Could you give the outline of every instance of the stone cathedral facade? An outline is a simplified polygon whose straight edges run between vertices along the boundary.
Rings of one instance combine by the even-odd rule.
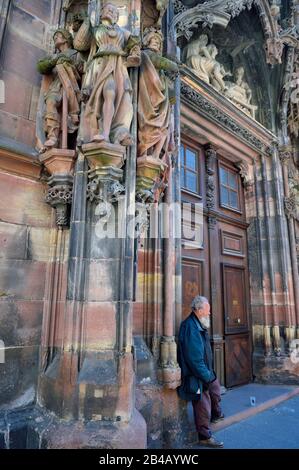
[[[210,299],[212,315],[211,335],[216,370],[223,387],[230,388],[254,381],[271,384],[297,384],[299,375],[299,156],[298,152],[299,114],[299,0],[141,0],[1,0],[0,11],[0,448],[170,448],[186,446],[192,430],[186,404],[178,398],[176,389],[180,383],[180,369],[177,362],[176,339],[180,323],[189,314],[192,298],[199,293]]]

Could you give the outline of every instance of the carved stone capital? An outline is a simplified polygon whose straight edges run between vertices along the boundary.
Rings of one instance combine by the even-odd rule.
[[[287,218],[291,219],[292,218],[296,218],[297,212],[296,200],[294,196],[292,195],[289,197],[285,197],[284,200],[285,211]]]
[[[52,149],[40,155],[40,160],[51,175],[47,182],[49,186],[45,199],[45,201],[55,209],[56,215],[56,226],[67,226],[69,222],[69,209],[72,202],[73,173],[73,169],[75,157],[75,151],[64,149]]]
[[[254,185],[254,181],[251,179],[249,170],[249,166],[246,162],[242,161],[240,161],[235,163],[236,168],[238,168],[239,172],[240,175],[245,189],[248,189]]]
[[[279,150],[279,157],[282,164],[283,165],[288,165],[292,157],[292,149],[289,147],[281,147]]]
[[[64,178],[51,177],[48,182],[49,186],[50,186],[45,197],[45,201],[55,209],[56,217],[56,226],[67,226],[69,222],[69,208],[72,202],[73,177],[68,178],[70,179]]]
[[[217,222],[217,221],[216,217],[212,216],[209,216],[208,219],[208,229],[210,230],[214,230],[216,226]]]

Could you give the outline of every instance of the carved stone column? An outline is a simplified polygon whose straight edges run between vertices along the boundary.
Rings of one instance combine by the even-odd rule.
[[[223,385],[225,380],[224,373],[224,342],[222,328],[222,321],[220,311],[220,306],[218,300],[217,292],[221,281],[218,262],[213,255],[211,250],[209,250],[210,256],[210,284],[211,288],[210,295],[210,300],[212,315],[212,335],[211,335],[213,347],[215,371],[221,383]],[[216,195],[216,180],[215,180],[217,160],[217,153],[215,148],[208,144],[205,148],[206,185],[206,194],[208,213],[207,218],[209,234],[209,242],[211,246],[215,246],[219,243],[217,225],[217,219],[213,212],[215,207]]]

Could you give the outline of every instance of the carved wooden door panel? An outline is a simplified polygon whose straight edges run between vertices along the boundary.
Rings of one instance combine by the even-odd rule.
[[[225,370],[226,386],[229,387],[242,384],[247,383],[251,380],[251,349],[248,320],[248,300],[246,278],[246,272],[244,268],[223,264],[223,285],[224,307],[225,343]]]
[[[203,263],[199,261],[188,260],[184,259],[182,263],[182,320],[183,320],[190,314],[191,310],[191,303],[193,299],[196,295],[203,295]]]
[[[225,351],[226,375],[225,373],[226,381],[226,386],[231,387],[247,383],[251,381],[251,349],[249,333],[245,335],[236,335],[226,336],[225,347]]]
[[[246,300],[247,296],[246,289],[245,270],[243,268],[227,265],[223,265],[224,295],[224,304],[225,326],[225,334],[236,333],[243,331],[248,331],[247,303]]]

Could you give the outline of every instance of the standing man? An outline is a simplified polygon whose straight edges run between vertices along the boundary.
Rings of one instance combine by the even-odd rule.
[[[221,398],[220,393],[220,385],[213,367],[213,358],[208,331],[210,324],[210,306],[208,301],[205,297],[197,296],[192,300],[192,311],[188,318],[182,322],[179,333],[178,350],[178,361],[181,368],[182,376],[182,383],[178,390],[179,395],[183,400],[192,400],[195,424],[200,445],[217,448],[223,447],[223,443],[216,440],[212,435],[210,428],[210,422],[216,422],[224,418],[220,405]]]

